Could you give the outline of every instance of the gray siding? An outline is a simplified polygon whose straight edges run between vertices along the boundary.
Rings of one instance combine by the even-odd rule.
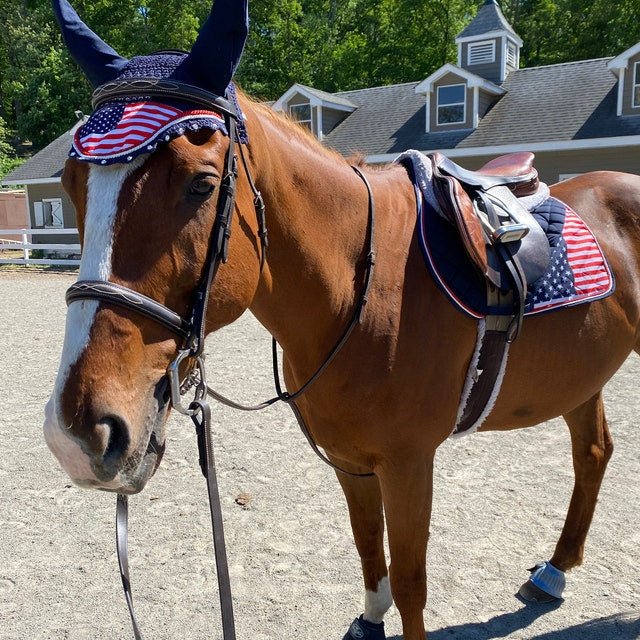
[[[481,90],[479,92],[479,117],[482,118],[499,98]]]
[[[433,87],[433,92],[430,97],[430,125],[431,131],[448,131],[473,128],[473,91],[466,86],[466,81],[461,77],[452,73],[448,73],[436,82]],[[465,109],[465,122],[461,123],[440,125],[437,124],[437,89],[440,87],[455,84],[464,84],[466,88]]]
[[[30,224],[35,229],[35,222],[34,203],[43,199],[58,198],[62,200],[64,227],[72,228],[76,228],[76,214],[74,206],[63,188],[61,183],[53,183],[49,184],[31,184],[26,187],[29,210]],[[46,244],[54,243],[58,244],[75,243],[79,242],[76,234],[62,235],[50,235],[52,236],[42,235],[34,236],[33,243]]]
[[[503,62],[504,53],[502,44],[503,42],[502,38],[492,38],[485,40],[495,42],[495,61],[490,64],[480,64],[468,65],[468,57],[469,45],[477,44],[477,42],[469,42],[462,43],[462,62],[461,67],[479,76],[497,84],[502,83],[501,73]],[[477,41],[484,41],[484,38]]]
[[[635,63],[640,61],[640,53],[629,59],[629,63],[628,67],[624,72],[624,85],[623,106],[622,113],[625,115],[640,115],[640,106],[633,108],[633,91],[635,67]]]
[[[349,113],[345,111],[339,111],[325,107],[322,109],[323,127],[323,134],[326,135],[330,133],[337,125],[349,115]]]

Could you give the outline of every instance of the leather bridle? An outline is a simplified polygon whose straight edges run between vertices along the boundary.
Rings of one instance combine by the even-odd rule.
[[[332,463],[318,448],[304,422],[295,402],[325,371],[361,321],[368,298],[375,262],[374,240],[375,232],[375,207],[371,188],[365,176],[356,167],[352,167],[367,188],[369,219],[364,283],[350,322],[323,363],[295,393],[284,391],[280,382],[276,340],[272,339],[274,376],[277,396],[257,405],[247,406],[231,401],[207,386],[204,362],[206,312],[211,290],[220,264],[227,261],[238,174],[237,145],[253,195],[261,248],[260,269],[264,268],[268,243],[264,201],[251,175],[238,134],[238,124],[242,116],[232,101],[188,84],[172,80],[149,78],[139,78],[132,80],[115,80],[97,88],[93,96],[94,109],[114,99],[166,99],[190,102],[223,114],[229,138],[214,225],[202,274],[193,296],[190,318],[186,319],[157,301],[120,284],[99,280],[80,280],[67,289],[66,300],[68,305],[79,300],[91,299],[124,308],[153,320],[171,331],[182,340],[182,346],[167,372],[173,409],[192,418],[197,432],[201,470],[207,481],[218,578],[224,640],[235,640],[235,628],[220,503],[216,477],[211,435],[211,412],[206,400],[207,394],[230,407],[247,411],[260,410],[280,401],[290,404],[308,442],[319,457],[336,470],[358,476],[374,475],[349,473]],[[116,535],[121,578],[136,640],[142,640],[133,607],[128,564],[128,540],[127,536],[128,502],[126,494],[119,494],[117,500]],[[187,407],[182,404],[182,396],[194,387],[194,397]],[[180,369],[185,360],[189,365],[186,372]]]

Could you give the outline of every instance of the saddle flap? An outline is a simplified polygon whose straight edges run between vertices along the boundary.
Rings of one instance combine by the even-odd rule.
[[[488,277],[489,271],[485,235],[478,217],[475,212],[471,199],[460,183],[454,178],[443,175],[440,179],[433,182],[435,194],[442,213],[458,230],[464,246],[469,256],[482,275]]]

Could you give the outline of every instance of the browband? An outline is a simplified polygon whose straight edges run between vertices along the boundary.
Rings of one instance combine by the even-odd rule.
[[[117,79],[103,84],[96,88],[92,96],[92,105],[94,110],[105,103],[120,98],[136,98],[145,99],[160,98],[190,102],[209,109],[222,112],[235,120],[239,120],[240,116],[231,102],[225,98],[190,84],[175,80],[149,77],[128,79]]]

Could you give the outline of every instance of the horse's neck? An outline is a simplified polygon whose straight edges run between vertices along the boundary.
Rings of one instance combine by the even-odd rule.
[[[256,110],[261,125],[257,133],[252,134],[251,157],[257,184],[265,200],[269,241],[268,262],[251,310],[284,347],[288,356],[313,362],[328,349],[349,320],[362,285],[362,257],[367,249],[368,199],[365,185],[344,160],[322,149],[286,123],[278,121]]]

